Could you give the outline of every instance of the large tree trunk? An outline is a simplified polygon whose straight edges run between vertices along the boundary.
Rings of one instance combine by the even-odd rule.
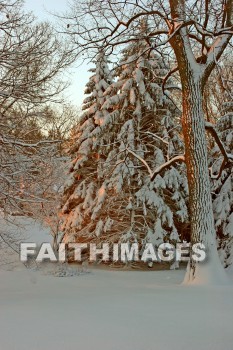
[[[185,145],[185,154],[187,169],[187,173],[189,189],[189,198],[191,225],[191,244],[202,242],[205,245],[207,257],[205,262],[197,263],[191,259],[187,270],[185,282],[204,283],[224,282],[225,278],[225,273],[218,256],[216,241],[216,234],[214,222],[208,166],[207,153],[207,146],[205,130],[205,122],[203,108],[203,83],[201,75],[198,77],[191,74],[183,81],[183,110],[182,123]]]
[[[186,18],[186,2],[183,0],[169,0],[170,4],[172,21],[169,25],[171,38],[170,43],[173,48],[177,59],[178,69],[180,75],[182,86],[183,108],[182,124],[185,143],[185,157],[187,168],[190,204],[191,232],[191,243],[203,243],[206,248],[207,257],[206,262],[195,263],[191,258],[185,278],[185,282],[194,283],[224,283],[227,281],[225,273],[218,256],[213,214],[207,156],[207,146],[205,130],[205,121],[203,107],[203,92],[209,76],[212,71],[230,39],[231,34],[218,37],[213,43],[207,54],[199,64],[196,58],[189,37],[189,32],[185,24]],[[230,26],[232,22],[232,0],[228,0],[226,11],[227,18],[226,25]]]

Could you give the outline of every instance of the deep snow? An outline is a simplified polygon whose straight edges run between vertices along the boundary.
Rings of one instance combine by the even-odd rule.
[[[52,275],[45,275],[44,270],[38,271],[28,270],[19,264],[17,270],[7,271],[0,267],[0,350],[89,350],[93,349],[100,350],[185,350],[233,350],[233,286],[216,287],[186,286],[181,285],[185,271],[121,271],[90,268],[88,272],[72,277],[56,277]],[[32,235],[41,233],[42,241],[47,234],[31,221],[27,221],[31,227]]]

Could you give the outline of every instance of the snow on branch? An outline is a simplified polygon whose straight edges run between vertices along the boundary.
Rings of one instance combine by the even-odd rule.
[[[141,157],[131,150],[129,149],[125,149],[134,156],[144,164],[148,171],[151,178],[152,178],[153,174],[152,170],[146,161]]]
[[[28,148],[34,147],[38,147],[39,145],[46,144],[51,144],[60,143],[63,141],[61,140],[41,140],[35,143],[28,143],[20,141],[21,140],[12,139],[4,137],[0,137],[0,143],[4,144],[8,144],[15,145],[23,147],[30,147]]]
[[[180,156],[176,156],[163,164],[156,169],[151,177],[151,181],[153,181],[157,175],[163,171],[164,170],[169,168],[174,164],[178,162],[185,162],[185,156],[183,155],[178,155]]]
[[[133,155],[144,164],[148,171],[151,179],[151,181],[153,181],[157,175],[161,173],[164,170],[169,168],[174,164],[178,162],[185,162],[185,156],[183,155],[176,156],[163,164],[157,168],[154,172],[152,170],[146,161],[141,157],[131,150],[130,149],[126,149],[127,151]]]
[[[144,132],[143,134],[151,135],[150,136],[154,137],[154,138],[159,140],[164,143],[164,144],[169,145],[169,142],[165,140],[157,135],[148,131]]]

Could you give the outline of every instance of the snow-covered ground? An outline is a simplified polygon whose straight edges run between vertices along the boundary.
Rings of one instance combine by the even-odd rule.
[[[94,350],[185,350],[233,350],[233,286],[216,287],[186,286],[181,285],[184,275],[184,270],[168,271],[124,271],[100,269],[89,269],[89,273],[84,273],[71,277],[57,277],[45,274],[41,271],[28,270],[18,265],[17,269],[9,271],[0,267],[0,350]],[[32,231],[44,239],[48,235],[29,219],[28,224]]]
[[[24,241],[27,242],[34,242],[39,245],[44,242],[52,242],[51,236],[49,233],[49,228],[46,228],[31,218],[17,217],[9,217],[4,220],[0,212],[0,270],[8,270],[18,269],[22,268],[23,264],[19,260],[19,256],[17,252],[19,249],[19,243]],[[10,247],[5,243],[7,242],[9,243]]]

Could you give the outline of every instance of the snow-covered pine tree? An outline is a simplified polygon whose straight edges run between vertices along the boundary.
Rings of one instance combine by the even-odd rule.
[[[79,170],[75,174],[86,173],[84,181],[77,180],[71,182],[72,192],[66,191],[66,202],[63,209],[67,216],[64,227],[68,240],[87,241],[93,240],[97,242],[108,241],[113,242],[124,241],[151,242],[157,245],[166,240],[178,240],[178,232],[188,217],[185,199],[187,198],[187,184],[185,174],[181,166],[173,167],[151,181],[145,163],[153,170],[167,159],[183,151],[183,146],[180,138],[177,111],[173,104],[162,92],[162,80],[167,70],[162,58],[150,53],[150,43],[143,40],[146,24],[142,23],[139,34],[142,38],[140,42],[129,44],[122,52],[122,58],[115,71],[116,80],[104,91],[99,109],[93,111],[92,106],[88,106],[87,114],[92,115],[91,127],[84,125],[81,133],[90,135],[86,140],[85,150],[85,163],[79,160]],[[73,150],[73,154],[80,153],[80,134],[77,133]],[[98,150],[99,158],[97,163],[90,158],[94,150]],[[75,159],[72,169],[76,168],[77,160]],[[87,168],[87,161],[94,169]],[[78,129],[82,126],[80,122]]]
[[[102,156],[98,151],[95,140],[98,138],[98,132],[100,129],[96,132],[98,126],[107,113],[105,109],[101,109],[107,98],[104,93],[111,83],[111,74],[109,70],[107,60],[103,51],[100,51],[96,59],[95,68],[90,69],[91,75],[85,89],[85,94],[88,95],[83,102],[83,113],[76,127],[73,128],[68,152],[71,158],[71,163],[68,176],[64,188],[63,203],[64,205],[62,209],[63,222],[64,240],[68,241],[73,240],[76,233],[84,230],[83,236],[86,236],[92,229],[93,225],[90,218],[93,207],[95,207],[95,200],[99,185],[98,174],[98,164]]]
[[[185,199],[187,195],[187,184],[185,175],[181,167],[173,167],[151,181],[143,160],[151,169],[155,169],[169,159],[183,151],[183,146],[179,135],[178,116],[177,109],[167,97],[162,92],[162,81],[167,72],[167,68],[160,56],[150,53],[150,43],[143,40],[147,26],[146,22],[141,22],[139,36],[143,37],[139,42],[130,44],[122,51],[122,58],[116,70],[117,80],[105,92],[111,96],[105,102],[104,107],[113,111],[106,117],[105,125],[111,122],[111,132],[105,134],[105,143],[111,145],[106,162],[107,166],[105,172],[106,186],[116,200],[116,214],[110,217],[115,223],[120,217],[121,222],[112,226],[112,233],[118,229],[114,238],[127,241],[150,242],[157,245],[166,240],[178,240],[178,228],[182,228],[180,223],[187,222],[188,217]]]

